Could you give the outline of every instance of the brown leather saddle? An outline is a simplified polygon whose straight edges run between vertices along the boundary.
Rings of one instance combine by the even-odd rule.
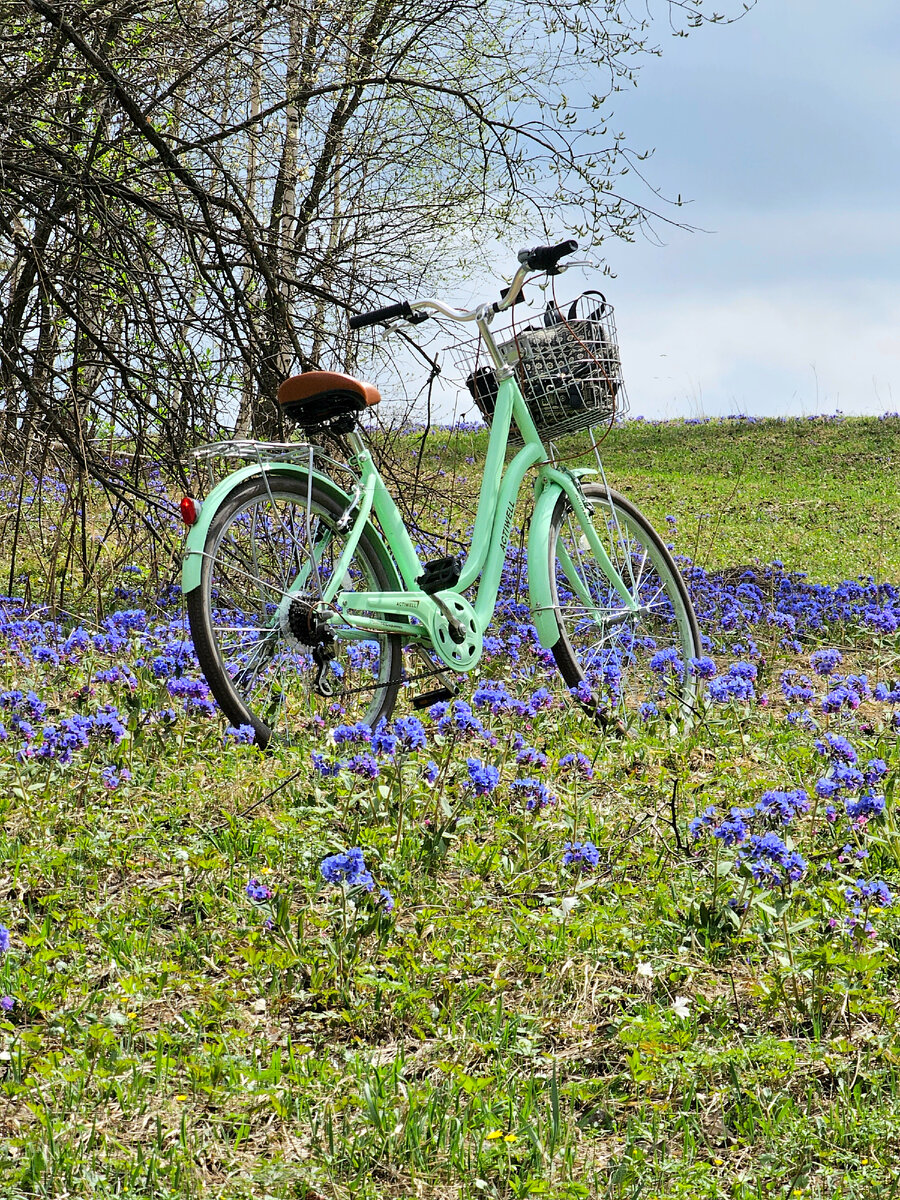
[[[286,417],[305,428],[321,426],[358,413],[380,402],[380,392],[372,385],[338,372],[311,371],[290,377],[281,384],[276,397]]]

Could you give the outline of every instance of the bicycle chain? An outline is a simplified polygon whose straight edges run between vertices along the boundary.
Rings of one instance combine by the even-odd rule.
[[[400,678],[393,678],[381,683],[372,684],[338,692],[340,697],[355,695],[367,691],[381,690],[394,685],[426,679],[441,675],[447,669],[441,666],[430,671]]]

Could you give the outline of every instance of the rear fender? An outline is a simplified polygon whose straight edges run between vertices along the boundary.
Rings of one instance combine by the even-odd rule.
[[[182,568],[182,589],[185,596],[200,585],[204,549],[211,524],[218,509],[236,489],[248,480],[265,473],[271,476],[292,476],[306,485],[309,471],[291,462],[272,462],[262,466],[254,463],[235,471],[215,486],[203,502],[198,520],[188,531]],[[392,557],[380,534],[371,522],[367,521],[364,529],[386,573],[388,590],[402,590],[404,586]],[[344,509],[350,504],[350,497],[329,477],[315,470],[312,482]]]

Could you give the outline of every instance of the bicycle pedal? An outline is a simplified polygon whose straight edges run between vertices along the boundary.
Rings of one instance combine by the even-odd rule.
[[[607,735],[624,739],[630,735],[627,727],[620,717],[610,715],[606,709],[602,708],[598,708],[594,713],[594,720]]]
[[[428,708],[437,703],[453,699],[455,692],[449,688],[443,687],[424,693],[419,696],[412,699],[412,704],[413,708],[418,710]]]
[[[443,558],[429,561],[424,564],[422,574],[417,578],[416,582],[423,592],[430,595],[442,590],[453,587],[461,576],[461,563],[459,558],[453,555]]]

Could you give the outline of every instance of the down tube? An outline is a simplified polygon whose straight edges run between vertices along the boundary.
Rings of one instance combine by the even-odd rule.
[[[456,589],[462,593],[475,583],[493,546],[499,499],[498,484],[503,474],[503,466],[507,448],[514,398],[518,393],[518,388],[513,378],[507,378],[500,381],[490,432],[471,544]]]
[[[484,568],[474,605],[475,612],[482,632],[488,627],[494,611],[517,499],[525,475],[530,468],[545,457],[545,452],[540,443],[528,443],[521,449],[506,469],[499,492],[497,508]]]

